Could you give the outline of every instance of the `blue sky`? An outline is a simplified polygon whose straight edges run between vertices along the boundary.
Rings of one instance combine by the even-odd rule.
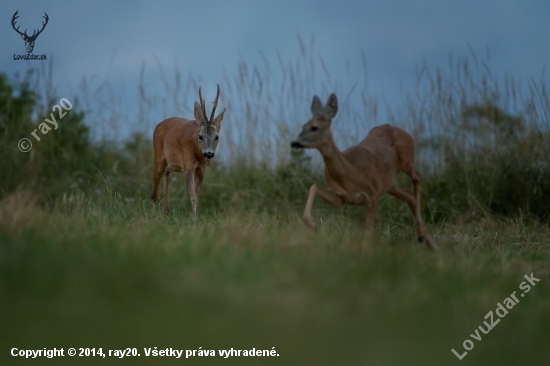
[[[368,71],[368,92],[383,96],[390,103],[397,102],[397,92],[414,88],[416,70],[423,61],[435,67],[445,67],[449,55],[468,55],[470,46],[477,54],[491,53],[491,70],[497,73],[510,73],[521,79],[538,78],[550,61],[550,2],[544,1],[471,0],[351,1],[265,1],[261,0],[191,1],[46,1],[3,1],[0,6],[0,71],[12,75],[33,66],[45,66],[52,62],[56,92],[60,97],[78,94],[78,85],[84,76],[99,83],[106,82],[114,89],[124,108],[135,109],[136,90],[142,65],[147,65],[148,86],[151,93],[161,92],[158,63],[169,69],[177,66],[184,76],[192,74],[204,83],[208,98],[212,97],[221,78],[223,68],[231,74],[236,72],[239,60],[260,62],[262,52],[271,64],[277,65],[277,52],[285,59],[294,59],[299,56],[298,35],[307,40],[315,36],[315,52],[325,60],[333,80],[349,80],[362,73],[361,52],[365,55]],[[11,27],[11,16],[19,9],[18,25],[29,30],[40,27],[44,11],[49,14],[49,23],[36,42],[34,54],[47,54],[48,61],[13,61],[13,54],[25,54],[24,43]],[[196,97],[189,97],[189,109]],[[177,111],[164,111],[171,115]]]

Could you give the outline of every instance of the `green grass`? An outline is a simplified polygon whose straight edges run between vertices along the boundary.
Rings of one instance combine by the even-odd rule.
[[[175,203],[173,215],[166,215],[143,199],[129,202],[112,193],[105,196],[73,195],[46,205],[27,194],[19,193],[6,197],[0,204],[0,284],[1,364],[183,364],[372,365],[450,365],[455,364],[542,365],[550,362],[547,346],[550,340],[550,232],[547,225],[523,219],[501,221],[486,219],[475,224],[428,226],[441,250],[434,254],[415,242],[413,227],[394,220],[390,215],[380,215],[374,241],[366,242],[363,235],[363,221],[351,211],[333,212],[319,205],[315,211],[319,229],[316,233],[309,232],[299,222],[300,211],[275,206],[269,210],[205,209],[197,221],[190,218],[187,208]],[[460,362],[451,352],[451,348],[463,352],[462,343],[483,321],[484,316],[518,288],[525,274],[533,273],[540,280],[482,341]],[[110,349],[139,348],[140,358],[69,358],[27,360],[9,357],[10,348],[29,349],[82,347]],[[279,358],[194,358],[190,359],[146,358],[142,347],[186,349],[277,349]]]

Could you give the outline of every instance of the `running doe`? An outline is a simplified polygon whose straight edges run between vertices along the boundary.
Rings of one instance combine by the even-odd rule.
[[[423,242],[432,250],[438,249],[428,235],[421,217],[420,208],[421,187],[419,174],[414,168],[414,142],[412,137],[402,129],[387,124],[373,128],[362,142],[341,152],[336,145],[330,128],[331,122],[338,110],[337,96],[331,93],[325,107],[318,97],[314,96],[311,108],[313,118],[303,125],[302,130],[296,140],[291,143],[291,148],[314,148],[319,150],[324,160],[326,188],[315,184],[311,186],[303,216],[304,224],[313,229],[315,225],[311,213],[314,197],[318,195],[334,207],[341,208],[344,204],[363,205],[367,208],[366,228],[370,235],[373,229],[378,202],[381,196],[386,193],[401,199],[407,203],[413,213],[419,242]],[[398,186],[395,181],[396,175],[402,171],[412,179],[415,196],[409,191]]]

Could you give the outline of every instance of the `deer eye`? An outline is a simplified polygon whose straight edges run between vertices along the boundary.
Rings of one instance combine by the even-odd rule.
[[[198,139],[202,141],[203,140],[203,136],[201,134],[200,136],[199,134]]]
[[[313,132],[318,130],[318,127],[317,126],[313,126],[310,128],[310,132],[311,130]]]

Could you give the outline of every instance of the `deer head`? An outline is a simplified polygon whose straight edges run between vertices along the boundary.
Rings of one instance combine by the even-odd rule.
[[[33,34],[31,36],[27,35],[27,29],[23,33],[19,31],[19,25],[16,29],[16,20],[19,16],[18,15],[18,11],[12,16],[12,26],[15,31],[20,34],[22,38],[25,42],[25,46],[27,53],[31,54],[34,48],[35,41],[38,36],[44,29],[48,22],[49,18],[47,14],[44,15],[45,21],[43,24],[42,29],[38,30],[34,30]]]
[[[314,96],[311,107],[311,109],[313,116],[307,123],[303,125],[301,133],[298,136],[296,140],[291,143],[291,148],[317,148],[325,143],[329,143],[332,139],[332,134],[330,128],[331,122],[338,110],[338,104],[336,95],[332,92],[324,107],[318,96]]]
[[[195,101],[194,108],[194,113],[195,119],[198,129],[198,146],[201,152],[206,159],[213,159],[219,140],[219,133],[223,119],[225,108],[215,119],[214,116],[217,105],[220,92],[219,85],[217,87],[217,93],[213,108],[209,120],[207,117],[205,105],[205,101],[202,99],[201,88],[199,88],[199,93],[200,105]]]

